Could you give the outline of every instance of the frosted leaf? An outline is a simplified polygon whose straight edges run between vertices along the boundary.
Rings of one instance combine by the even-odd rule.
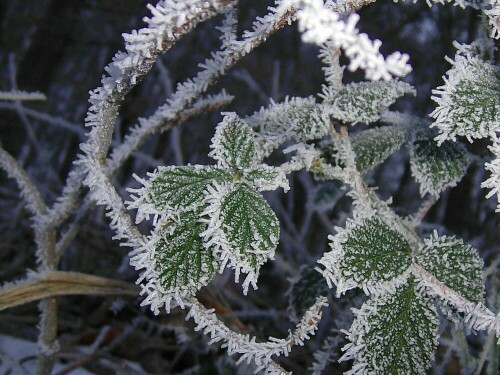
[[[324,103],[328,105],[328,111],[331,116],[344,122],[351,123],[364,122],[368,124],[380,120],[379,112],[388,107],[395,102],[397,98],[406,94],[415,94],[414,88],[405,82],[395,81],[386,82],[380,81],[378,82],[361,82],[348,84],[338,89],[326,88],[323,94]]]
[[[440,237],[435,232],[431,238],[425,239],[416,259],[418,264],[451,289],[460,294],[472,302],[476,303],[483,302],[484,286],[482,270],[483,266],[483,261],[480,257],[475,249],[456,238],[444,236]]]
[[[410,144],[410,162],[412,174],[420,185],[420,192],[423,197],[427,192],[434,196],[438,196],[446,188],[455,186],[464,176],[469,163],[468,153],[463,145],[449,141],[444,141],[440,146],[433,140],[435,133],[431,131],[425,130],[417,133],[415,140]]]
[[[457,136],[464,136],[470,139],[488,137],[491,133],[500,129],[500,69],[468,54],[464,56],[457,52],[454,62],[450,60],[453,66],[444,78],[445,84],[432,91],[432,98],[439,106],[429,115],[435,119],[432,126],[439,129],[439,135],[437,139],[440,143],[447,139],[455,140]]]
[[[378,218],[373,216],[358,220],[349,219],[345,229],[338,228],[338,234],[334,237],[330,235],[332,251],[328,252],[318,262],[326,268],[322,272],[330,286],[334,283],[337,287],[337,295],[349,289],[356,287],[362,287],[366,294],[378,292],[394,286],[402,282],[407,278],[412,261],[412,252],[410,246],[401,234],[392,229]]]
[[[341,183],[337,182],[327,182],[319,184],[314,190],[312,190],[308,197],[308,204],[310,208],[316,211],[320,212],[324,212],[332,209],[336,204],[345,194],[345,192],[342,188]]]
[[[229,242],[234,248],[235,253],[253,268],[257,268],[266,261],[268,257],[276,248],[279,236],[279,223],[274,213],[262,196],[246,185],[240,184],[224,198],[221,205],[222,230],[224,231]]]
[[[204,198],[207,185],[233,179],[228,172],[218,168],[207,166],[170,166],[168,167],[161,167],[150,176],[150,180],[144,182],[145,186],[144,189],[137,191],[144,196],[145,202],[150,203],[160,212],[168,210],[187,210],[200,204]]]
[[[315,265],[311,266],[307,266],[302,268],[297,278],[291,281],[292,283],[291,287],[288,293],[289,297],[289,306],[294,320],[299,320],[304,314],[316,301],[318,297],[322,296],[326,297],[330,294],[330,290],[323,276],[315,269]]]
[[[224,119],[218,126],[212,141],[212,150],[209,155],[213,157],[221,166],[233,169],[248,168],[256,163],[255,144],[253,138],[253,131],[245,122],[234,113],[226,113]]]
[[[208,208],[210,219],[207,231],[203,234],[207,246],[215,246],[215,253],[221,260],[223,266],[228,266],[236,270],[236,281],[239,281],[239,272],[248,273],[247,278],[243,284],[245,292],[251,282],[255,287],[261,264],[265,263],[268,258],[272,259],[279,240],[279,221],[269,205],[259,193],[246,184],[238,183],[217,187],[211,191],[207,198]]]
[[[406,127],[387,126],[373,129],[370,129],[351,135],[351,145],[355,155],[356,166],[359,171],[366,171],[381,163],[396,150],[400,148],[403,143],[407,140],[411,133],[410,129]]]
[[[290,99],[287,97],[283,103],[277,103],[271,102],[271,106],[262,109],[246,119],[246,120],[255,131],[258,144],[261,149],[260,151],[265,157],[274,149],[278,147],[287,140],[293,140],[301,142],[314,139],[320,139],[328,133],[330,120],[324,112],[322,108],[313,97],[301,98],[295,97]]]
[[[385,375],[389,374],[412,375],[424,375],[431,364],[437,344],[439,321],[434,307],[427,296],[422,291],[411,276],[406,283],[398,287],[395,291],[373,297],[364,304],[360,309],[355,311],[356,317],[348,333],[349,344],[343,348],[345,353],[341,361],[354,359],[353,368],[345,375]]]
[[[359,171],[364,172],[372,168],[381,163],[404,143],[412,133],[411,129],[406,126],[389,126],[371,129],[350,135],[351,147],[354,152],[356,165]],[[328,142],[323,142],[320,147],[322,159],[327,163],[335,167],[345,168],[345,164],[342,158],[340,150],[341,150],[339,141],[335,140]]]
[[[204,229],[204,224],[199,222],[199,212],[189,211],[180,213],[176,221],[168,224],[166,228],[159,228],[159,232],[155,235],[157,243],[154,246],[154,268],[159,279],[159,282],[163,289],[173,294],[177,293],[181,295],[193,294],[201,287],[208,284],[212,278],[218,266],[211,249],[204,248],[200,235]],[[166,233],[161,233],[164,229]]]

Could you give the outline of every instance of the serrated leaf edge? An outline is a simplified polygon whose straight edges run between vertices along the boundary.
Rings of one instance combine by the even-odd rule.
[[[345,352],[338,362],[347,361],[352,359],[356,360],[353,366],[345,375],[374,375],[366,371],[367,363],[363,361],[363,357],[359,355],[363,350],[365,346],[363,342],[363,327],[371,326],[367,319],[368,315],[377,311],[377,302],[383,301],[396,292],[396,288],[386,294],[381,294],[373,297],[364,303],[360,309],[352,309],[355,316],[353,323],[349,330],[342,331],[350,342],[341,349]],[[425,286],[421,283],[413,281],[418,284],[414,286],[416,294],[417,292],[420,298],[429,300],[429,306],[433,312],[432,316],[426,316],[431,320],[439,327],[439,321],[437,311],[427,295]],[[437,348],[439,336],[437,330],[433,344]],[[431,356],[431,363],[434,359],[435,351],[433,349]]]
[[[193,165],[189,164],[184,166],[160,166],[152,172],[148,172],[146,175],[148,179],[141,178],[135,174],[133,176],[142,186],[139,188],[127,188],[127,191],[130,195],[131,200],[126,202],[125,203],[128,210],[137,209],[135,221],[137,225],[144,220],[150,220],[151,216],[153,217],[153,224],[157,227],[159,220],[165,217],[175,219],[175,213],[189,211],[193,210],[203,204],[201,201],[188,206],[176,207],[166,205],[165,209],[158,209],[151,200],[151,189],[156,178],[169,171],[173,171],[179,168],[192,168],[195,172],[204,171],[210,171],[221,170],[218,167],[205,165]]]
[[[382,282],[375,282],[367,281],[359,283],[352,278],[345,277],[340,269],[339,265],[343,262],[345,251],[342,245],[348,238],[352,231],[366,220],[377,217],[375,211],[363,210],[357,210],[358,214],[352,219],[348,219],[344,228],[340,227],[335,227],[337,234],[329,236],[331,251],[325,253],[321,259],[316,262],[320,264],[325,268],[316,268],[320,272],[326,280],[330,288],[336,285],[336,296],[339,297],[347,292],[348,290],[360,287],[366,295],[378,295],[390,292],[394,292],[396,288],[405,283],[411,273],[411,265],[403,272],[398,276],[388,281]],[[406,237],[398,231],[402,238]]]
[[[197,280],[189,280],[189,284],[185,286],[166,289],[161,285],[161,279],[156,266],[157,259],[156,254],[156,244],[174,230],[174,225],[170,225],[177,220],[174,215],[169,217],[163,216],[159,219],[156,226],[148,236],[144,236],[144,244],[129,254],[130,258],[130,265],[141,272],[136,284],[140,285],[142,289],[140,295],[147,297],[141,302],[141,306],[151,305],[151,309],[155,315],[159,314],[161,308],[164,306],[167,312],[170,312],[171,308],[178,305],[184,308],[189,299],[196,291],[210,282],[212,278],[204,276]],[[214,268],[217,268],[217,264],[214,264]],[[203,240],[200,235],[200,242]]]
[[[432,182],[430,177],[426,175],[417,172],[417,162],[423,159],[416,156],[414,146],[414,142],[418,140],[426,140],[426,138],[416,135],[414,139],[410,141],[409,145],[410,167],[415,180],[419,183],[419,188],[420,194],[423,198],[427,193],[435,197],[439,197],[440,193],[449,188],[455,187],[461,180],[465,174],[470,164],[470,158],[468,153],[463,145],[455,143],[456,146],[461,148],[465,153],[465,157],[467,158],[467,162],[462,168],[463,173],[461,177],[454,179],[443,185],[439,189],[435,189]],[[429,138],[428,142],[433,142],[433,140]],[[438,147],[441,147],[439,143]]]
[[[434,230],[431,236],[424,239],[420,246],[416,259],[417,264],[421,265],[419,258],[425,257],[425,253],[426,249],[431,248],[438,246],[440,247],[449,246],[461,245],[466,248],[468,252],[469,252],[476,256],[474,258],[477,263],[475,264],[482,270],[484,267],[484,261],[479,255],[479,254],[475,248],[459,239],[454,236],[445,236],[447,235],[440,236],[436,230]],[[484,303],[484,289],[481,301],[475,303]],[[482,284],[484,287],[484,275],[482,271]],[[441,282],[448,287],[444,281],[437,279]],[[459,291],[454,291],[459,294],[463,294]],[[437,278],[434,274],[433,276]]]
[[[245,278],[242,283],[243,293],[246,295],[250,286],[254,289],[257,289],[257,280],[259,275],[259,271],[256,272],[252,266],[235,255],[234,251],[223,229],[223,224],[221,216],[221,207],[224,197],[231,193],[236,187],[237,183],[222,183],[224,184],[215,183],[207,189],[207,193],[205,199],[206,207],[202,214],[207,219],[203,219],[207,225],[207,229],[200,235],[202,235],[205,246],[213,249],[215,255],[220,261],[219,273],[222,273],[226,267],[234,270],[235,274],[235,282],[239,284],[240,274],[246,274]],[[275,249],[269,249],[266,253],[269,259],[274,259]]]

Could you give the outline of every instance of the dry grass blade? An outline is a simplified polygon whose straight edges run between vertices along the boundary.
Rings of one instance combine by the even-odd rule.
[[[18,283],[0,290],[0,311],[23,304],[49,297],[65,295],[128,295],[135,296],[139,294],[139,287],[131,283],[74,272],[51,271],[40,275],[20,283]]]

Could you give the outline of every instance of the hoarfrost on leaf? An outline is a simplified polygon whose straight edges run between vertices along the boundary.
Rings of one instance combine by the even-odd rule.
[[[463,145],[449,141],[445,141],[439,145],[433,140],[435,133],[431,130],[427,129],[417,132],[415,139],[410,146],[410,162],[412,174],[420,185],[420,192],[423,197],[427,193],[437,197],[446,188],[455,186],[464,176],[469,164],[468,152]]]
[[[444,236],[440,237],[435,233],[429,238],[424,240],[424,243],[416,257],[417,263],[448,287],[460,294],[472,302],[477,303],[483,302],[484,288],[483,273],[482,275],[483,262],[474,248],[453,237]]]
[[[269,155],[272,151],[283,143],[289,140],[294,140],[300,142],[304,142],[308,140],[319,139],[328,133],[330,121],[323,108],[313,97],[301,98],[296,97],[290,98],[287,97],[284,102],[280,103],[271,102],[271,106],[264,108],[245,119],[250,126],[255,130],[257,144],[259,153],[264,157]]]
[[[204,234],[206,246],[214,246],[214,251],[217,257],[221,259],[222,265],[234,268],[236,273],[236,281],[239,281],[240,271],[249,275],[243,284],[245,292],[251,283],[255,288],[260,267],[270,258],[272,259],[279,240],[279,221],[269,205],[259,193],[247,185],[241,184],[231,184],[213,189],[207,199],[210,211],[209,228]]]
[[[221,166],[233,169],[248,168],[256,163],[255,143],[254,142],[252,129],[240,118],[234,113],[226,113],[224,119],[218,126],[212,141],[212,150],[210,154]]]
[[[400,148],[403,143],[407,140],[411,133],[411,128],[404,126],[387,126],[363,131],[359,133],[356,133],[351,136],[351,145],[355,155],[355,160],[357,169],[362,172],[369,170],[381,163],[395,151]]]
[[[208,166],[200,166],[178,166],[160,167],[153,173],[149,174],[150,179],[142,182],[145,186],[140,190],[129,190],[136,195],[135,200],[128,208],[138,208],[144,214],[150,213],[155,214],[165,213],[168,211],[174,211],[189,210],[196,206],[202,204],[207,186],[216,182],[221,182],[233,179],[227,171],[219,168]]]
[[[355,287],[362,287],[366,294],[376,293],[390,289],[406,280],[412,261],[411,248],[403,236],[391,228],[374,215],[357,220],[348,219],[345,230],[340,228],[336,236],[330,236],[332,251],[328,252],[317,262],[324,266],[323,274],[330,286],[334,283],[337,287],[337,295]]]
[[[439,323],[436,311],[429,298],[423,294],[422,289],[411,276],[406,283],[397,287],[395,291],[373,297],[364,304],[360,309],[355,311],[356,317],[348,333],[349,343],[342,349],[346,352],[340,361],[354,359],[353,368],[345,375],[384,375],[389,374],[412,375],[424,375],[431,364],[437,346],[438,330]]]
[[[181,213],[176,221],[167,224],[167,229],[161,228],[159,233],[153,235],[154,247],[154,264],[155,272],[163,289],[172,294],[178,293],[182,296],[195,293],[198,289],[207,284],[212,278],[217,268],[217,262],[210,248],[204,248],[200,235],[204,229],[204,224],[199,222],[199,212],[188,211]]]
[[[444,78],[445,84],[434,90],[432,98],[439,106],[429,115],[435,119],[432,126],[438,128],[439,132],[437,140],[441,143],[448,139],[455,140],[457,136],[465,136],[469,140],[487,137],[500,129],[500,69],[469,54],[459,51],[455,57],[454,61],[449,60],[453,65]]]
[[[379,112],[387,108],[400,97],[406,94],[411,94],[415,95],[416,91],[412,86],[405,82],[395,81],[381,82],[362,82],[352,83],[338,88],[326,87],[322,95],[325,103],[328,104],[328,113],[335,118],[347,123],[354,123],[363,122],[367,124],[378,121],[380,117]]]

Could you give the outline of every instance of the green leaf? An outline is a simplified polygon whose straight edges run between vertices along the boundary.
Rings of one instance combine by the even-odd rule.
[[[244,284],[245,291],[250,283],[255,285],[260,267],[269,258],[273,257],[279,238],[279,222],[276,216],[268,204],[260,194],[246,184],[232,184],[225,187],[221,187],[219,191],[214,191],[208,201],[213,210],[211,223],[205,237],[208,244],[215,244],[216,252],[223,263],[236,270],[236,280],[241,272],[248,274]]]
[[[492,65],[468,54],[464,55],[460,50],[452,63],[454,67],[447,72],[448,77],[444,85],[434,90],[432,98],[439,106],[429,115],[435,119],[433,126],[439,129],[439,143],[447,139],[455,140],[457,136],[464,136],[470,139],[488,137],[493,132],[500,128],[500,68]]]
[[[359,171],[364,172],[372,168],[381,163],[404,143],[412,133],[411,129],[406,126],[387,126],[367,130],[351,135],[350,138],[352,149],[355,154],[355,159],[356,165]],[[324,142],[320,145],[321,157],[323,161],[334,167],[344,168],[345,164],[341,157],[339,141],[333,140],[334,141]]]
[[[260,148],[260,153],[265,156],[269,155],[272,151],[283,143],[289,140],[304,142],[308,140],[319,139],[326,135],[329,129],[329,118],[324,112],[322,106],[317,103],[313,97],[303,98],[289,98],[287,97],[283,103],[273,103],[267,108],[262,109],[246,119],[246,120],[255,131],[258,145]]]
[[[201,234],[204,229],[204,224],[199,222],[199,212],[189,211],[180,213],[177,221],[169,223],[167,227],[158,229],[157,240],[155,245],[154,260],[155,258],[154,267],[159,279],[160,285],[168,292],[172,294],[179,294],[182,296],[195,293],[201,287],[208,284],[212,278],[216,270],[217,264],[211,249],[205,248],[201,240]],[[160,232],[165,229],[164,233]]]
[[[425,130],[417,133],[416,139],[412,143],[410,147],[410,162],[412,174],[420,185],[420,192],[423,197],[427,193],[437,197],[446,188],[455,186],[462,178],[465,174],[469,163],[468,153],[463,145],[449,141],[445,141],[440,146],[433,140],[435,133],[432,131]]]
[[[484,286],[482,270],[483,266],[483,261],[474,248],[453,237],[443,236],[439,238],[436,232],[434,235],[425,240],[417,256],[417,263],[429,272],[440,281],[453,290],[471,301],[476,303],[483,302],[484,298]]]
[[[366,171],[381,163],[396,150],[400,148],[403,143],[407,140],[411,133],[409,127],[397,126],[389,126],[372,129],[370,129],[351,135],[351,142],[352,148],[355,154],[355,160],[358,171]]]
[[[368,300],[360,310],[355,311],[356,317],[348,333],[348,338],[351,343],[342,349],[346,352],[340,360],[354,359],[354,364],[350,373],[361,375],[424,375],[429,367],[434,357],[434,352],[437,346],[438,330],[439,323],[436,312],[429,298],[425,295],[411,276],[408,282],[398,287],[394,292],[382,294]]]
[[[145,190],[146,201],[153,204],[156,209],[161,211],[168,210],[188,210],[195,206],[201,205],[205,194],[207,186],[216,182],[231,180],[231,175],[227,172],[218,168],[206,166],[172,166],[168,167],[161,167],[153,174],[151,179],[146,183]]]
[[[245,122],[234,113],[226,113],[222,122],[218,125],[214,136],[212,139],[212,150],[210,155],[224,167],[228,167],[232,169],[236,169],[247,168],[257,163],[255,148],[255,143],[253,137],[253,131]]]
[[[299,320],[310,307],[315,303],[317,298],[321,296],[329,296],[330,290],[323,276],[315,269],[315,265],[303,267],[298,275],[297,279],[293,280],[289,293],[289,305],[295,320]]]
[[[416,94],[412,86],[406,83],[397,81],[385,82],[379,81],[377,82],[363,82],[353,83],[343,86],[339,90],[334,90],[324,93],[325,102],[330,106],[329,113],[335,118],[348,123],[356,123],[361,122],[370,123],[380,120],[379,112],[394,103],[396,99],[405,94]]]
[[[406,279],[412,260],[412,252],[410,246],[401,234],[392,229],[378,218],[373,216],[359,221],[349,220],[345,230],[340,229],[335,237],[330,237],[332,251],[326,253],[319,262],[325,266],[323,274],[329,284],[336,284],[338,294],[355,287],[362,287],[367,294],[375,292],[379,289],[402,282]]]

